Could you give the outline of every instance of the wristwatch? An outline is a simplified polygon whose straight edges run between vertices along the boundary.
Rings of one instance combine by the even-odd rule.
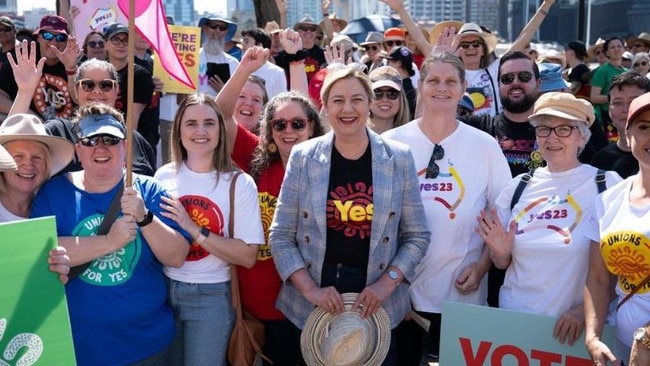
[[[393,280],[396,281],[399,279],[399,275],[397,271],[393,270],[389,270],[387,273],[388,277]]]
[[[150,224],[153,220],[153,218],[154,216],[152,211],[148,210],[144,217],[142,221],[136,222],[137,226],[140,227],[144,227]]]
[[[650,349],[650,337],[647,332],[645,328],[646,327],[642,327],[638,328],[634,331],[633,336],[634,340],[639,342],[647,348]]]

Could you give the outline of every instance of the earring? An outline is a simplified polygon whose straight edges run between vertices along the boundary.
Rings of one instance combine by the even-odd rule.
[[[273,154],[277,152],[278,150],[277,146],[274,142],[270,142],[267,146],[267,149],[269,153]]]

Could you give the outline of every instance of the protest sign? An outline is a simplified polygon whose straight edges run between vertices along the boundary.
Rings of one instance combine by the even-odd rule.
[[[199,63],[200,37],[200,28],[184,26],[168,25],[168,28],[177,53],[184,66],[195,85],[198,85]],[[154,76],[160,78],[164,84],[163,92],[170,93],[189,94],[197,91],[189,87],[178,81],[172,77],[164,70],[160,61],[160,57],[167,57],[163,55],[156,54],[154,58]]]
[[[95,31],[102,33],[105,26],[114,22],[118,22],[127,25],[128,21],[124,15],[119,10],[116,0],[95,0],[91,1],[85,0],[70,0],[70,6],[73,16],[73,25],[77,42],[82,48],[84,40],[88,33]]]

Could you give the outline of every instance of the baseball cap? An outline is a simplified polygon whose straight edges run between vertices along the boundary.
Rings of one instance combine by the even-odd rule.
[[[126,135],[126,131],[123,122],[119,121],[112,116],[107,114],[92,114],[83,117],[78,123],[77,128],[77,134],[80,139],[97,135],[105,134],[124,139]]]
[[[650,109],[650,92],[641,95],[634,99],[631,103],[629,108],[627,120],[625,128],[627,130],[637,117],[644,112]]]
[[[61,33],[68,34],[68,23],[65,18],[57,15],[49,14],[51,15],[46,15],[42,17],[39,26],[33,33],[35,35],[39,34],[40,31],[43,30],[53,31]]]
[[[404,29],[392,27],[394,28],[389,28],[385,30],[384,35],[384,41],[393,40],[399,40],[404,41],[405,39],[405,33]]]
[[[383,87],[389,87],[399,91],[403,90],[402,89],[402,80],[399,72],[392,67],[388,66],[382,66],[373,70],[369,75],[372,84],[372,88],[375,89]]]
[[[103,33],[104,39],[109,40],[115,36],[115,35],[123,33],[128,34],[129,32],[128,27],[120,23],[115,22],[110,24],[104,28]]]
[[[413,61],[412,54],[408,48],[404,46],[394,47],[387,55],[380,56],[389,60],[400,61],[404,69],[408,71],[410,76],[414,76],[415,72],[412,67]]]

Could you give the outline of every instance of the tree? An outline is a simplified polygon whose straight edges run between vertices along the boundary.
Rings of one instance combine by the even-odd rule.
[[[267,0],[253,0],[254,5],[255,9],[257,26],[263,29],[268,21],[275,21],[280,25],[280,14],[277,7],[275,1]]]

